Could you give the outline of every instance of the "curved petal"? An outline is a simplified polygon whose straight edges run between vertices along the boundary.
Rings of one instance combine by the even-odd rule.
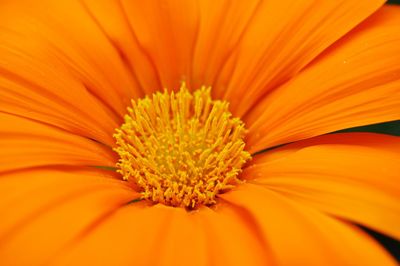
[[[250,106],[266,91],[294,75],[326,48],[379,8],[385,2],[381,0],[367,1],[336,1],[331,3],[319,1],[262,1],[258,0],[244,1],[159,1],[155,0],[145,1],[104,1],[84,0],[87,9],[118,49],[125,55],[132,72],[147,93],[163,87],[178,88],[181,80],[186,80],[190,88],[197,88],[202,85],[214,85],[214,94],[218,97],[226,96],[232,103],[233,109],[239,109],[236,113],[243,113],[245,106]],[[241,97],[246,99],[246,105],[238,105],[237,95],[247,90],[250,94]]]
[[[121,0],[121,5],[130,28],[138,44],[147,55],[148,59],[156,70],[159,83],[158,88],[150,88],[151,90],[167,88],[170,89],[178,89],[182,80],[187,80],[190,72],[190,64],[196,39],[198,20],[198,9],[196,1],[159,1],[155,0],[145,1],[136,0],[132,1]],[[137,68],[142,66],[136,66]]]
[[[69,265],[83,263],[102,265],[148,265],[149,260],[155,259],[154,248],[157,247],[158,239],[163,234],[163,225],[168,219],[168,212],[162,209],[154,208],[141,208],[143,206],[129,205],[115,212],[110,218],[95,227],[67,248],[51,261],[53,265]]]
[[[87,13],[83,5],[78,1],[43,1],[20,0],[3,2],[0,11],[0,111],[12,113],[46,122],[75,133],[95,139],[109,145],[113,143],[111,135],[114,129],[122,120],[122,116],[125,112],[130,99],[142,95],[129,72],[124,65],[118,53],[101,30]]]
[[[125,182],[113,179],[106,171],[92,171],[77,168],[65,170],[59,169],[45,169],[16,172],[0,176],[0,190],[2,194],[0,201],[0,209],[2,218],[0,222],[0,265],[41,265],[45,263],[66,246],[88,230],[105,220],[122,205],[131,200],[138,197],[137,193],[128,187]]]
[[[109,0],[105,1],[85,0],[86,7],[109,37],[126,57],[134,75],[147,93],[166,87],[170,89],[179,88],[181,80],[185,80],[190,88],[196,89],[203,85],[212,85],[225,61],[236,46],[260,3],[260,0],[240,1],[213,1],[209,0],[201,1],[161,1],[156,0],[144,1],[137,0],[131,1],[117,1]]]
[[[220,204],[216,206],[216,210],[212,210],[208,208],[204,208],[199,211],[198,218],[202,223],[207,236],[208,250],[211,257],[210,265],[275,265],[274,258],[271,253],[270,247],[266,243],[265,239],[260,238],[258,228],[253,227],[255,222],[244,213],[228,206],[222,206]]]
[[[251,151],[254,152],[277,145],[311,137],[346,128],[400,119],[400,7],[386,6],[336,44],[320,57],[309,67],[284,85],[269,95],[252,110],[244,120],[247,124],[250,132],[248,142]]]
[[[318,265],[396,265],[396,263],[386,251],[359,229],[308,208],[301,206],[270,190],[251,184],[246,184],[235,190],[220,196],[233,205],[244,209],[251,213],[259,225],[262,235],[268,242],[276,258],[278,265]]]
[[[108,265],[112,264],[125,265],[131,264],[140,265],[197,265],[216,265],[220,263],[228,265],[269,265],[267,256],[257,240],[240,216],[230,211],[215,212],[205,208],[198,211],[188,212],[183,209],[168,207],[163,205],[147,206],[138,204],[124,207],[113,214],[109,219],[98,226],[65,250],[51,262],[56,265],[68,265],[86,262],[98,265]]]
[[[253,17],[236,48],[230,55],[221,69],[221,73],[215,86],[217,90],[216,95],[228,100],[235,115],[242,116],[248,111],[267,93],[294,76],[326,49],[378,9],[385,1],[376,0],[372,1],[343,0],[337,1],[311,1],[307,0],[295,1],[270,0],[261,1]]]
[[[53,165],[70,165],[93,166],[115,166],[116,160],[116,155],[110,148],[92,140],[72,134],[54,127],[30,120],[12,115],[0,113],[0,172],[8,171],[23,168]]]
[[[160,88],[159,75],[154,61],[150,58],[149,54],[140,43],[128,19],[129,15],[122,3],[122,1],[108,0],[99,1],[93,0],[81,0],[82,5],[84,8],[86,13],[101,30],[110,43],[117,51],[124,65],[138,88],[143,92],[148,94]]]
[[[399,203],[400,195],[400,137],[366,133],[348,133],[327,135],[285,146],[281,148],[256,156],[254,160],[255,165],[245,170],[243,175],[251,181],[283,194],[288,197],[319,210],[363,225],[396,238],[400,240],[400,207]]]
[[[159,242],[157,245],[157,256],[148,261],[148,265],[171,265],[184,266],[189,264],[195,266],[202,266],[210,265],[209,243],[208,243],[203,225],[197,220],[197,213],[188,213],[184,208],[171,208],[163,206],[158,206],[158,208],[168,208],[169,214],[169,220],[164,224],[163,229],[162,236],[159,236]]]

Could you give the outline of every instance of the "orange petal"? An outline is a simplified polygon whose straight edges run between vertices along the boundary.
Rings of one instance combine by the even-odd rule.
[[[126,10],[122,2],[123,1],[106,0],[102,1],[90,0],[83,0],[82,3],[87,13],[103,32],[111,44],[115,47],[129,72],[131,76],[136,83],[138,88],[142,91],[148,94],[153,92],[158,89],[162,89],[158,69],[155,61],[151,58],[149,53],[141,43],[140,43],[135,31],[134,25],[131,25],[129,19],[130,15],[128,10]],[[140,11],[140,9],[135,8],[134,11]],[[159,43],[159,39],[155,42]]]
[[[199,210],[198,218],[202,223],[207,236],[208,252],[211,258],[208,265],[274,265],[274,259],[271,255],[270,249],[271,249],[264,239],[258,235],[258,229],[252,226],[259,221],[254,221],[245,213],[230,206],[225,206],[220,204],[216,206],[216,210],[205,208]]]
[[[102,27],[109,37],[126,57],[143,90],[148,93],[164,87],[170,88],[178,88],[181,80],[187,81],[189,87],[196,89],[203,85],[213,85],[222,66],[235,48],[259,5],[259,0],[241,1],[167,1],[161,2],[156,0],[144,1],[105,1],[85,0],[87,8]]]
[[[220,76],[216,85],[217,90],[216,95],[229,100],[234,114],[242,116],[264,95],[297,74],[323,51],[378,9],[385,2],[380,0],[368,1],[349,0],[331,1],[310,1],[306,0],[296,1],[269,0],[260,3],[247,28],[241,37],[240,42],[222,67]],[[208,50],[203,54],[206,58]]]
[[[0,208],[2,216],[0,223],[0,265],[40,265],[45,263],[64,248],[72,243],[83,234],[104,221],[122,205],[139,196],[127,186],[125,182],[107,178],[108,173],[101,171],[90,171],[82,169],[76,169],[67,171],[54,169],[42,169],[38,170],[22,171],[4,175],[0,179],[0,190],[2,194],[0,201]]]
[[[78,265],[82,264],[107,265],[154,265],[150,262],[158,260],[157,253],[162,242],[165,233],[164,228],[168,223],[172,214],[170,209],[164,206],[146,207],[139,203],[135,203],[121,208],[104,221],[93,228],[74,242],[74,243],[67,247],[56,257],[52,261],[52,265]]]
[[[228,60],[238,48],[243,36],[252,23],[253,18],[260,8],[262,2],[258,0],[236,1],[221,1],[203,0],[198,2],[199,15],[196,41],[193,53],[191,79],[193,89],[203,85],[213,85],[213,93],[216,98],[225,90],[225,86],[218,86],[217,79],[222,79],[219,83],[224,84],[231,78],[228,74],[220,78],[221,72]]]
[[[246,184],[236,190],[222,195],[222,198],[230,203],[246,210],[250,213],[258,224],[260,231],[270,246],[277,261],[277,265],[320,265],[397,265],[394,261],[382,247],[359,229],[308,208],[301,206],[270,190],[251,184]]]
[[[31,1],[9,1],[3,5],[0,14],[1,19],[0,24],[0,53],[2,59],[0,63],[0,110],[32,118],[64,128],[72,132],[92,138],[110,145],[113,143],[111,135],[114,129],[121,121],[121,117],[125,112],[130,99],[142,94],[136,86],[131,75],[116,50],[98,26],[79,1]]]
[[[116,1],[108,0],[104,1],[86,0],[84,2],[88,12],[103,30],[109,39],[125,58],[132,74],[145,92],[150,93],[156,90],[160,90],[165,87],[169,89],[179,88],[182,79],[190,82],[191,62],[197,34],[198,22],[198,9],[196,1],[167,1],[161,2],[156,0],[144,1]]]
[[[269,95],[254,108],[245,119],[250,131],[248,142],[251,151],[254,152],[283,143],[287,143],[346,128],[388,121],[400,119],[400,7],[390,7],[383,8],[348,35],[337,43],[310,66],[287,83]]]
[[[140,0],[121,1],[121,6],[131,29],[131,33],[135,36],[138,44],[143,50],[152,64],[157,71],[157,76],[159,83],[158,89],[166,88],[171,89],[178,89],[182,80],[187,80],[191,70],[191,59],[195,45],[198,23],[198,9],[196,1],[165,1],[161,2],[157,0],[142,1]],[[138,68],[142,66],[135,66]]]
[[[0,141],[0,172],[13,170],[21,168],[33,167],[51,165],[72,165],[95,166],[114,166],[116,162],[116,156],[110,148],[92,140],[72,134],[54,127],[30,120],[12,115],[0,113],[0,132],[1,136]]]
[[[98,265],[128,265],[134,263],[138,265],[205,265],[244,265],[268,265],[271,260],[265,252],[265,248],[254,233],[253,228],[248,228],[246,220],[229,208],[224,208],[215,212],[206,208],[197,211],[189,212],[182,209],[156,205],[151,207],[141,204],[124,207],[116,212],[110,217],[66,249],[52,262],[57,265],[69,265],[88,262]]]
[[[148,259],[147,265],[169,265],[184,266],[189,264],[196,266],[202,266],[210,265],[209,243],[207,242],[204,227],[197,218],[197,212],[192,212],[190,213],[181,208],[173,208],[160,205],[156,208],[163,208],[167,209],[169,213],[169,217],[163,226],[163,230],[158,237],[157,250],[157,254]]]
[[[214,85],[215,95],[222,97],[227,89],[227,98],[233,102],[233,108],[243,108],[238,106],[237,94],[249,88],[253,95],[243,96],[251,103],[255,103],[257,97],[280,82],[294,75],[327,47],[346,33],[381,6],[385,2],[381,0],[367,1],[338,1],[331,3],[300,1],[295,4],[288,1],[268,1],[264,3],[258,0],[244,1],[169,1],[161,3],[157,0],[143,1],[106,1],[84,0],[86,8],[116,47],[125,55],[133,74],[147,93],[163,87],[174,88],[179,87],[180,80],[186,80],[191,88],[196,88],[202,85]],[[281,38],[283,33],[289,38]],[[228,84],[233,72],[233,78]]]
[[[277,191],[297,201],[327,213],[358,223],[396,238],[400,240],[400,207],[399,203],[400,193],[400,137],[366,133],[349,133],[328,135],[296,143],[256,156],[253,162],[254,166],[247,168],[244,173],[245,178],[255,179],[249,182],[260,184],[270,189]]]

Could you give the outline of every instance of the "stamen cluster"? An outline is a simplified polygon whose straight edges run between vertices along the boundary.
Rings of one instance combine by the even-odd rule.
[[[140,188],[143,199],[178,207],[195,208],[202,204],[210,205],[215,203],[217,194],[233,187],[239,182],[238,175],[241,171],[242,166],[251,158],[250,154],[244,150],[245,144],[243,140],[245,130],[243,122],[238,118],[233,118],[228,109],[228,102],[212,100],[210,94],[210,88],[203,87],[191,94],[183,83],[178,92],[157,92],[150,97],[146,97],[137,101],[132,101],[132,107],[128,107],[128,113],[124,118],[125,122],[116,132],[115,137],[117,145],[116,151],[120,157],[117,167],[124,180],[131,180]]]

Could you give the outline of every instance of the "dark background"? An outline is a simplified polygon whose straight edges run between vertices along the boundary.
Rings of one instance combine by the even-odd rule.
[[[386,123],[378,124],[367,126],[348,129],[339,132],[370,132],[400,136],[400,120],[398,121],[390,122]],[[387,236],[381,234],[370,229],[360,226],[364,230],[381,243],[398,261],[400,264],[400,241],[394,239]],[[386,3],[400,5],[400,0],[390,0]],[[360,0],[363,1],[368,1],[366,0]],[[399,202],[400,205],[400,199]],[[400,227],[400,222],[399,225]]]

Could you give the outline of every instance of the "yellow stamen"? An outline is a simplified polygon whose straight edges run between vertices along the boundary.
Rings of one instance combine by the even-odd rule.
[[[210,205],[216,203],[216,195],[231,188],[239,182],[238,176],[242,167],[252,157],[244,148],[245,144],[243,140],[245,130],[243,122],[238,118],[233,118],[229,111],[227,102],[212,100],[210,94],[210,88],[203,87],[191,94],[183,83],[178,93],[158,92],[149,97],[132,102],[132,107],[128,108],[128,114],[124,117],[125,123],[117,130],[114,136],[118,147],[114,149],[119,155],[118,172],[122,174],[124,180],[132,180],[141,190],[142,198],[172,206],[194,208],[200,205]]]

